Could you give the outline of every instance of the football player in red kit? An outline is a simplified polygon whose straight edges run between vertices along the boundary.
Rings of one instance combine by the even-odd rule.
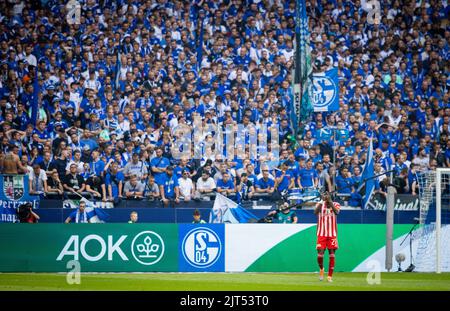
[[[337,216],[340,210],[340,204],[336,202],[333,202],[329,193],[327,192],[322,194],[322,201],[317,204],[314,213],[318,216],[317,231],[317,240],[318,262],[320,270],[320,280],[323,280],[324,272],[323,261],[325,250],[328,249],[329,255],[329,267],[327,280],[332,283],[332,277],[335,264],[335,252],[338,248],[337,233],[337,226],[336,222]]]

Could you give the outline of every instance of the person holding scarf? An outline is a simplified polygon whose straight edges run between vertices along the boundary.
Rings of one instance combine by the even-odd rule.
[[[75,211],[71,213],[65,221],[66,225],[67,224],[73,221],[75,222],[73,223],[88,223],[90,222],[87,216],[87,214],[85,210],[86,206],[86,202],[82,201],[80,201],[79,206],[79,208]]]

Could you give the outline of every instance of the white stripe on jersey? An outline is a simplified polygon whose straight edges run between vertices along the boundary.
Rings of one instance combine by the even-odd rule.
[[[337,226],[336,222],[337,216],[332,209],[326,209],[324,202],[317,203],[321,206],[320,211],[318,215],[317,232],[317,236],[326,237],[337,237]],[[334,207],[339,210],[340,208],[340,204],[334,201]]]

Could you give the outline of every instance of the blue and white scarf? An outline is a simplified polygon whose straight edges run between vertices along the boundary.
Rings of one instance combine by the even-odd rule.
[[[76,216],[75,224],[76,223],[88,223],[88,220],[86,210],[83,211],[83,216],[81,218],[82,218],[80,222],[80,212],[81,211],[77,211]]]

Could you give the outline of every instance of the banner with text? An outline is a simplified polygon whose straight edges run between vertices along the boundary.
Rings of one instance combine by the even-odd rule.
[[[178,228],[176,224],[37,224],[33,225],[25,224],[1,224],[0,229],[0,271],[5,272],[65,272],[71,261],[78,261],[82,272],[171,272],[178,271]]]
[[[409,211],[419,211],[419,196],[415,195],[403,194],[395,194],[395,201],[394,210]],[[370,205],[376,210],[386,210],[386,197],[383,195],[378,193],[373,195],[370,199]]]
[[[20,224],[0,224],[0,272],[71,272],[74,266],[79,266],[79,272],[279,272],[313,272],[318,270],[316,259],[316,224],[310,224],[188,224],[182,225],[170,224]],[[340,257],[336,264],[335,271],[367,271],[371,269],[367,264],[372,258],[380,261],[380,270],[384,267],[385,224],[338,224]],[[393,229],[394,253],[403,252],[409,248],[407,244],[400,245],[401,241],[411,228],[410,224],[396,224]],[[371,237],[365,243],[361,243],[361,236]],[[324,265],[328,265],[326,257]]]
[[[16,222],[17,219],[16,214],[16,209],[22,204],[27,203],[31,203],[34,209],[39,208],[39,196],[33,196],[29,195],[29,175],[0,175],[0,222]]]

